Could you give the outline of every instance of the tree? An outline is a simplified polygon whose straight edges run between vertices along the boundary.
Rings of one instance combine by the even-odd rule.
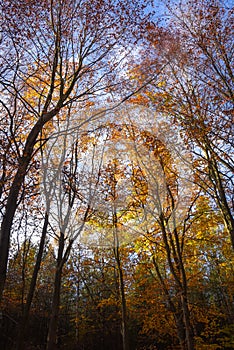
[[[233,92],[234,76],[231,68],[233,60],[233,29],[231,25],[233,18],[233,7],[227,8],[223,7],[220,1],[206,1],[203,5],[195,1],[191,6],[186,5],[177,12],[173,12],[178,29],[181,30],[182,38],[181,43],[187,43],[185,54],[190,61],[184,65],[179,74],[174,71],[174,75],[179,82],[184,111],[188,110],[187,114],[180,111],[182,124],[186,125],[186,120],[192,122],[192,127],[185,126],[186,130],[203,152],[202,158],[207,164],[207,173],[214,196],[223,215],[224,222],[230,234],[231,240],[234,248],[234,222],[232,208],[232,196],[229,189],[232,187],[233,167],[232,157],[233,153],[233,145],[230,138],[232,126]],[[186,74],[187,78],[181,79],[181,74]]]
[[[22,319],[19,327],[17,345],[17,350],[25,349],[24,348],[24,346],[25,332],[27,328],[30,310],[33,298],[35,291],[38,274],[40,269],[44,250],[46,239],[47,231],[49,223],[49,216],[47,212],[45,214],[43,227],[40,240],[39,248],[36,257],[36,263],[35,263],[30,283],[29,289],[27,295],[26,302],[23,311]]]
[[[179,159],[171,145],[175,142],[178,147],[178,140],[172,136],[168,124],[162,121],[152,122],[150,131],[140,126],[140,121],[131,124],[131,117],[128,113],[129,123],[125,122],[122,116],[122,123],[105,125],[108,131],[104,132],[106,139],[104,158],[106,165],[101,171],[100,180],[99,198],[100,204],[94,209],[94,220],[98,220],[98,230],[105,234],[104,245],[109,240],[114,247],[114,254],[119,275],[119,281],[122,310],[122,318],[123,348],[127,348],[127,321],[125,289],[119,244],[126,244],[127,239],[134,240],[134,228],[139,235],[144,226],[153,225],[150,229],[162,234],[167,263],[173,277],[178,306],[172,303],[179,337],[182,349],[188,348],[193,349],[193,338],[187,296],[187,280],[183,260],[183,249],[185,232],[180,232],[177,227],[183,219],[183,215],[188,216],[186,205],[190,205],[187,198],[191,192],[191,185],[188,189],[190,193],[186,192],[186,179],[178,178],[178,170],[180,166],[180,172],[185,173],[187,169],[181,162],[176,164]],[[163,279],[157,266],[156,260],[154,259],[155,267],[162,284]],[[133,116],[139,110],[132,109]],[[94,235],[97,239],[97,232],[93,231]],[[177,186],[181,187],[180,192]],[[164,136],[166,131],[168,136]]]
[[[168,2],[170,21],[168,28],[158,28],[153,25],[149,27],[148,36],[150,46],[147,58],[133,70],[136,76],[144,74],[143,80],[146,76],[153,75],[158,66],[164,62],[165,68],[158,78],[157,82],[153,82],[142,94],[148,105],[155,106],[160,113],[172,116],[172,122],[180,126],[183,137],[189,146],[194,155],[195,168],[200,170],[200,174],[197,178],[200,185],[216,202],[222,213],[224,222],[228,230],[234,248],[234,241],[233,230],[234,226],[232,204],[233,206],[233,143],[231,138],[232,130],[233,104],[233,25],[233,6],[223,6],[221,1],[208,0],[203,2],[197,1],[192,2],[182,1],[177,4]]]
[[[97,98],[106,91],[112,91],[118,82],[114,76],[124,82],[124,78],[117,74],[123,58],[129,51],[132,42],[136,40],[138,35],[137,31],[145,21],[143,12],[144,6],[139,2],[134,0],[126,5],[121,1],[117,4],[113,1],[92,2],[62,1],[53,2],[53,1],[42,0],[30,2],[30,9],[25,2],[21,7],[16,1],[6,2],[2,8],[3,36],[2,34],[3,55],[1,59],[5,62],[1,72],[1,83],[3,94],[1,101],[2,106],[11,117],[13,121],[21,115],[29,124],[17,156],[17,163],[14,177],[9,188],[6,205],[1,228],[0,255],[0,299],[4,289],[9,251],[10,235],[13,220],[17,207],[17,200],[24,180],[33,157],[38,148],[42,132],[47,128],[50,121],[59,116],[60,111],[72,102],[79,108],[85,101]],[[15,102],[13,106],[8,104],[8,96]],[[78,125],[85,121],[78,119]],[[16,63],[12,65],[12,58]]]
[[[47,349],[50,350],[57,348],[57,331],[63,268],[69,258],[73,243],[75,242],[80,235],[89,216],[92,205],[95,195],[98,182],[98,175],[93,173],[92,162],[87,161],[84,154],[87,147],[87,142],[88,138],[83,137],[76,133],[71,135],[66,132],[51,142],[48,141],[42,156],[44,172],[43,177],[43,182],[46,205],[46,210],[50,216],[50,224],[53,228],[53,234],[58,246],[55,248],[56,254],[56,268],[51,309],[51,314],[48,333]],[[70,116],[66,117],[66,130],[68,130],[71,123]],[[96,183],[91,183],[92,179],[96,176]],[[92,159],[95,155],[95,148],[93,148],[93,152]]]
[[[146,237],[148,237],[153,263],[157,277],[167,300],[168,306],[174,317],[179,341],[181,349],[194,349],[194,343],[189,306],[188,293],[188,284],[185,267],[184,249],[186,233],[186,225],[182,223],[189,214],[189,208],[191,207],[190,198],[186,198],[186,192],[183,188],[183,182],[178,171],[178,166],[169,151],[165,144],[152,133],[148,133],[143,134],[143,140],[148,151],[152,153],[151,167],[147,166],[143,159],[139,159],[139,165],[144,166],[143,170],[146,175],[147,183],[149,188],[146,202],[141,204],[144,211],[145,221],[142,228]],[[164,253],[166,274],[170,275],[173,281],[172,286],[168,286],[161,268],[158,257],[163,249]],[[180,190],[184,195],[180,199]],[[181,205],[181,199],[183,202],[183,211]],[[183,212],[187,207],[187,213]]]
[[[119,296],[121,304],[121,324],[122,344],[123,350],[128,350],[129,348],[128,323],[127,316],[127,310],[125,290],[124,275],[122,263],[121,259],[120,244],[120,237],[119,226],[121,226],[121,219],[119,223],[119,216],[121,217],[121,212],[119,215],[118,211],[121,209],[118,206],[118,197],[121,196],[117,188],[118,184],[118,180],[124,177],[124,173],[120,169],[118,160],[115,157],[112,162],[109,162],[106,169],[104,169],[104,179],[102,180],[106,186],[106,196],[105,200],[111,203],[110,204],[109,213],[107,217],[107,222],[110,221],[110,225],[107,224],[112,232],[113,248],[113,252],[116,264],[116,268],[118,273]]]

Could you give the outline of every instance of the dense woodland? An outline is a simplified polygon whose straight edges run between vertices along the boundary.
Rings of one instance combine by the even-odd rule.
[[[234,10],[232,1],[223,0],[164,1],[114,0],[1,0],[0,27],[0,208],[1,225],[0,248],[0,349],[5,350],[54,349],[79,350],[200,350],[234,349],[234,198],[233,194],[234,38]]]

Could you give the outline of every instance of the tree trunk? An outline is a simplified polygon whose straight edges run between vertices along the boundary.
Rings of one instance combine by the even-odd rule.
[[[115,257],[117,264],[118,273],[119,277],[120,297],[121,301],[121,328],[122,338],[123,350],[129,350],[129,340],[128,336],[127,319],[127,311],[125,294],[124,285],[123,273],[120,260],[119,253],[119,249],[117,246],[114,250]]]
[[[61,282],[62,276],[62,268],[57,267],[59,268],[56,269],[56,273],[54,285],[53,299],[52,304],[52,311],[49,326],[47,341],[47,345],[46,349],[49,350],[56,350],[57,348],[57,329],[59,313],[60,299]]]
[[[42,233],[40,241],[39,251],[38,252],[36,261],[29,289],[22,319],[19,329],[19,331],[17,345],[16,349],[19,350],[24,350],[24,346],[25,332],[27,327],[30,309],[33,298],[37,280],[38,273],[41,265],[42,256],[43,254],[47,229],[49,221],[48,220],[48,213],[45,213],[45,217],[44,222]]]
[[[168,305],[168,309],[172,312],[175,322],[176,330],[181,350],[186,350],[185,345],[185,340],[186,338],[185,333],[185,329],[183,317],[182,308],[180,307],[178,308],[173,301],[167,288],[167,286],[160,272],[159,266],[158,265],[154,256],[153,257],[153,262],[155,269],[156,273],[158,277],[164,292]]]
[[[129,350],[129,340],[128,336],[127,317],[127,311],[125,294],[123,272],[120,259],[119,250],[118,228],[117,225],[117,217],[116,210],[114,210],[113,218],[114,234],[114,254],[117,265],[118,272],[119,278],[120,296],[121,302],[121,328],[122,338],[123,350]]]
[[[167,259],[172,276],[173,275],[177,288],[177,290],[180,296],[179,305],[174,311],[174,315],[176,323],[178,338],[179,336],[180,345],[182,350],[194,350],[194,345],[193,334],[191,325],[190,320],[190,314],[188,305],[187,294],[187,279],[183,261],[182,253],[179,241],[178,231],[174,226],[173,235],[169,231],[168,233],[164,224],[164,219],[162,214],[160,220],[163,238],[166,251],[167,255]]]
[[[226,228],[230,236],[233,249],[234,249],[234,219],[226,197],[225,189],[224,188],[223,183],[216,159],[215,160],[215,155],[214,155],[211,150],[210,152],[207,147],[206,152],[207,160],[209,164],[209,175],[210,179],[214,186],[214,190],[216,194],[216,198],[221,211]]]
[[[10,238],[11,230],[15,213],[17,208],[17,202],[20,191],[24,180],[27,173],[27,170],[33,156],[34,148],[37,141],[38,136],[42,129],[45,124],[50,120],[57,114],[59,110],[58,108],[54,108],[52,111],[41,116],[41,117],[31,130],[27,138],[22,157],[20,158],[17,171],[12,184],[7,201],[5,213],[2,221],[0,235],[0,302],[1,304],[6,278],[7,268],[9,252],[10,242]]]
[[[185,328],[185,336],[186,346],[186,350],[194,350],[194,339],[192,327],[190,321],[190,312],[188,306],[187,296],[182,293],[181,298],[181,302],[183,313],[183,321]]]
[[[47,341],[47,345],[46,350],[56,350],[57,348],[57,329],[59,313],[60,299],[61,283],[63,266],[65,262],[63,258],[63,254],[65,241],[64,234],[61,232],[60,234],[58,252],[56,266],[56,272],[55,276],[54,287],[52,303],[52,311],[50,319],[48,334]]]
[[[9,251],[10,241],[10,236],[13,220],[17,207],[17,201],[20,190],[26,174],[27,170],[31,158],[31,156],[29,160],[28,158],[22,160],[19,165],[19,167],[14,179],[7,201],[5,214],[3,218],[1,227],[0,246],[0,302],[1,304],[5,284],[7,268]]]

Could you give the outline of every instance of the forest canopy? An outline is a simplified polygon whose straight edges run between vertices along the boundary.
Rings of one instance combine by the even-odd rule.
[[[1,2],[0,25],[0,218],[0,347],[4,350],[62,349],[71,350],[201,350],[234,349],[234,198],[233,193],[234,42],[234,9],[232,1],[212,0],[177,1],[103,0],[7,0]]]

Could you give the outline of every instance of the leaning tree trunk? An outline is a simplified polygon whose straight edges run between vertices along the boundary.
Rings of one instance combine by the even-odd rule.
[[[11,187],[7,201],[5,213],[2,221],[0,235],[0,302],[1,304],[6,278],[7,268],[9,252],[10,242],[10,238],[11,230],[15,213],[17,208],[17,202],[21,188],[25,178],[28,168],[33,156],[35,144],[36,144],[38,136],[42,130],[43,126],[57,114],[60,108],[56,107],[50,112],[44,113],[32,129],[29,134],[24,148],[23,154],[19,161],[18,168]]]

